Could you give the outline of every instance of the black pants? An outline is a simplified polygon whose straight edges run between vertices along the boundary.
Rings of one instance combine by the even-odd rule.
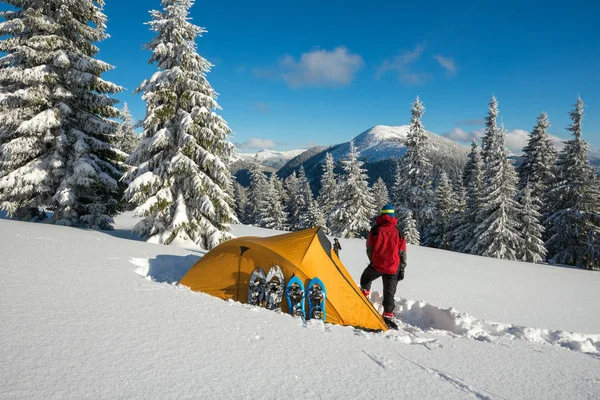
[[[364,271],[360,279],[360,283],[361,289],[370,290],[372,282],[377,278],[381,277],[383,281],[383,300],[384,312],[393,312],[395,307],[394,297],[397,289],[398,279],[398,275],[396,274],[390,275],[381,273],[375,270],[370,264]]]

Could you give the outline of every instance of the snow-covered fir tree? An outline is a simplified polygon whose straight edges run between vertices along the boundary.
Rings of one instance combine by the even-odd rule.
[[[418,96],[412,106],[410,129],[406,142],[406,152],[400,162],[400,166],[397,170],[393,199],[396,207],[405,207],[411,210],[417,223],[417,228],[421,233],[432,219],[433,215],[432,201],[433,195],[431,187],[432,165],[429,159],[429,149],[428,142],[421,119],[425,110]]]
[[[247,192],[249,197],[249,205],[247,209],[246,218],[248,224],[257,224],[259,221],[259,216],[262,204],[264,204],[265,197],[268,191],[268,183],[257,155],[255,155],[252,160],[250,167],[250,184]]]
[[[278,193],[283,207],[286,209],[288,201],[289,201],[289,197],[286,190],[285,191],[285,186],[283,180],[278,177],[279,178],[275,180],[275,187]]]
[[[541,215],[539,212],[539,204],[533,197],[533,190],[531,186],[526,186],[523,190],[520,199],[520,217],[519,215],[521,237],[523,238],[523,244],[519,249],[519,258],[524,261],[535,263],[543,260],[547,252],[542,236],[544,229],[540,222]]]
[[[76,2],[66,2],[62,0],[6,0],[14,9],[0,13],[4,20],[0,25],[0,105],[0,205],[13,218],[28,220],[44,218],[43,210],[48,209],[54,212],[51,221],[58,224],[111,229],[112,218],[119,210],[118,199],[121,195],[120,179],[125,155],[114,147],[114,135],[117,124],[110,119],[119,117],[119,110],[113,106],[119,101],[109,96],[122,90],[119,86],[102,79],[101,75],[114,67],[95,58],[99,50],[96,44],[106,38],[106,17],[102,12],[104,0],[83,0]]]
[[[247,216],[249,212],[250,204],[248,197],[248,190],[236,181],[234,183],[234,187],[235,209],[236,213],[240,222],[246,224],[248,223]]]
[[[387,187],[382,178],[378,177],[372,188],[373,196],[375,203],[376,208],[380,208],[386,204],[390,203],[389,194]]]
[[[368,178],[365,169],[362,168],[363,162],[358,160],[359,154],[353,140],[350,140],[350,150],[346,160],[342,161],[344,173],[340,187],[339,201],[336,207],[332,212],[329,218],[329,224],[332,234],[337,237],[348,238],[365,237],[371,226],[371,222],[376,212],[371,191],[368,185]]]
[[[544,112],[537,117],[537,122],[531,133],[527,146],[523,148],[523,152],[522,163],[518,170],[519,174],[520,182],[519,188],[522,190],[529,185],[532,191],[531,196],[534,202],[539,202],[546,205],[548,201],[547,195],[554,179],[553,169],[556,161],[557,153],[554,144],[547,131],[550,126],[548,115]]]
[[[456,202],[454,206],[454,213],[465,214],[467,207],[467,196],[465,188],[460,180],[452,186],[454,200],[455,198]]]
[[[479,213],[479,221],[483,221],[475,229],[473,242],[471,246],[471,253],[496,258],[513,260],[517,259],[518,250],[522,243],[522,239],[519,231],[519,206],[516,200],[518,179],[516,172],[511,160],[509,160],[505,144],[505,135],[504,128],[497,125],[498,109],[498,104],[494,96],[492,98],[486,120],[486,133],[483,139],[484,179],[484,187],[482,199],[482,207]]]
[[[582,99],[578,97],[574,110],[569,113],[573,122],[567,129],[572,132],[574,138],[566,142],[566,146],[559,154],[555,171],[555,183],[551,191],[549,199],[553,212],[547,220],[549,228],[549,238],[546,243],[549,257],[553,262],[578,266],[590,269],[600,269],[600,249],[597,245],[600,241],[600,189],[598,185],[598,179],[594,174],[588,158],[588,145],[582,137],[582,122],[584,115],[584,105]]]
[[[143,141],[130,158],[130,164],[134,166],[125,177],[130,184],[126,192],[126,198],[137,206],[136,215],[145,217],[134,229],[144,238],[167,245],[177,238],[191,240],[201,248],[210,249],[231,237],[230,224],[239,222],[233,209],[232,188],[232,177],[228,169],[234,153],[234,146],[229,140],[232,132],[225,121],[215,112],[220,109],[216,99],[216,93],[205,77],[213,65],[197,53],[196,38],[204,33],[205,29],[190,23],[189,10],[193,4],[193,0],[162,0],[163,11],[151,11],[150,29],[157,34],[147,47],[152,53],[150,60],[159,69],[150,79],[144,81],[136,91],[143,94],[146,105],[146,114],[143,124]]]
[[[115,144],[118,149],[129,155],[137,148],[141,141],[138,135],[136,135],[134,127],[134,121],[127,104],[125,102],[121,111],[121,118],[122,122],[117,129],[115,136],[116,142]]]
[[[305,210],[308,210],[310,204],[314,198],[312,192],[309,181],[306,175],[304,167],[300,166],[298,177],[298,181],[299,189],[301,193],[304,198],[304,204],[306,204]]]
[[[295,231],[305,229],[306,214],[310,206],[312,199],[312,194],[308,180],[303,167],[301,167],[298,173],[294,172],[286,179],[285,184],[288,200],[286,209],[288,213],[288,222],[291,230]]]
[[[483,190],[483,162],[479,148],[475,140],[472,140],[472,147],[463,175],[463,182],[466,192],[466,204],[465,211],[462,215],[462,217],[458,217],[458,221],[452,233],[453,241],[453,248],[458,251],[469,253],[473,244],[474,232],[476,227],[480,224],[479,215],[480,210],[483,206],[482,202]]]
[[[307,211],[309,206],[306,202],[306,196],[302,191],[302,185],[295,170],[291,175],[286,178],[285,182],[285,186],[288,198],[288,201],[286,209],[288,216],[288,223],[290,230],[295,231],[303,229],[303,216]]]
[[[257,225],[264,228],[282,230],[286,229],[287,225],[287,216],[282,204],[279,192],[277,189],[276,181],[278,180],[276,174],[272,174],[269,179],[265,194],[260,205],[260,209],[257,220]]]
[[[396,215],[398,221],[397,225],[401,232],[405,237],[408,244],[416,245],[420,245],[420,235],[417,229],[416,225],[416,221],[412,215],[412,211],[406,208],[400,208]]]
[[[326,228],[326,218],[317,200],[312,200],[309,206],[307,213],[303,216],[302,221],[302,225],[306,228],[310,228],[317,227]]]
[[[321,187],[318,196],[318,201],[321,209],[326,216],[328,216],[337,204],[338,180],[334,171],[335,167],[333,156],[328,151],[325,158],[325,163],[323,166],[323,174],[321,178]]]
[[[451,228],[454,216],[456,212],[457,202],[456,198],[448,177],[446,173],[442,172],[438,181],[435,193],[435,210],[434,219],[427,230],[427,236],[425,242],[427,246],[450,250],[452,248],[451,239]]]

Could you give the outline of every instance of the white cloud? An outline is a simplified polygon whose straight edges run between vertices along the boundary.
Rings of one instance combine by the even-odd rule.
[[[252,149],[273,149],[277,147],[277,143],[271,140],[265,139],[256,138],[252,138],[242,143],[236,143],[236,147],[241,150]]]
[[[375,73],[375,78],[379,79],[390,71],[396,72],[398,80],[403,83],[409,85],[418,85],[423,83],[430,78],[430,74],[412,72],[409,67],[420,58],[425,48],[425,45],[417,45],[413,51],[406,51],[388,60],[385,60]]]
[[[455,141],[469,143],[473,140],[477,141],[481,139],[485,133],[485,129],[481,129],[469,132],[457,127],[458,128],[453,128],[450,132],[444,133],[443,136]]]
[[[447,71],[450,76],[455,76],[457,71],[457,69],[454,60],[450,58],[439,55],[434,55],[433,58]]]
[[[506,144],[508,149],[515,154],[522,154],[522,150],[528,143],[530,136],[530,132],[523,130],[519,129],[515,129],[506,133]],[[549,134],[550,139],[553,141],[555,147],[559,152],[564,146],[564,140],[556,136]]]
[[[523,149],[527,144],[529,140],[529,132],[521,129],[517,129],[510,131],[506,132],[506,147],[514,154],[521,154]]]
[[[337,87],[346,86],[353,81],[357,72],[365,65],[364,61],[360,55],[350,53],[346,47],[340,46],[330,51],[318,49],[302,54],[298,61],[293,56],[287,55],[279,59],[279,68],[278,75],[289,87],[296,88],[305,86],[322,87],[320,86]],[[259,72],[254,74],[261,77],[267,74],[261,74],[259,69]]]

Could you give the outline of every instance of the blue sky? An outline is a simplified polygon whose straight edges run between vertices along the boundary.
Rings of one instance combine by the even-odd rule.
[[[410,104],[419,94],[427,110],[423,120],[426,129],[458,139],[466,139],[478,134],[492,93],[499,99],[501,117],[509,133],[510,146],[517,148],[526,138],[540,112],[548,112],[552,125],[549,132],[558,137],[567,138],[568,114],[579,93],[587,106],[584,124],[584,137],[594,149],[600,149],[600,33],[597,20],[600,8],[597,1],[436,1],[415,2],[393,1],[293,1],[256,0],[252,2],[235,0],[199,1],[192,7],[193,22],[209,30],[198,42],[199,53],[216,65],[207,78],[218,93],[223,116],[236,134],[233,140],[246,150],[253,146],[287,149],[344,142],[376,124],[396,125],[407,124],[410,119]],[[141,47],[153,37],[144,22],[149,20],[148,9],[160,7],[160,0],[106,1],[109,39],[101,43],[99,58],[117,67],[104,77],[129,89],[117,97],[129,103],[135,118],[144,118],[144,102],[131,92],[155,71],[155,67],[147,64],[150,54]]]

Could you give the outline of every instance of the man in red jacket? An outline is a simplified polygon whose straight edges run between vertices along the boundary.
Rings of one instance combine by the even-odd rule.
[[[396,292],[398,281],[403,280],[406,263],[406,240],[397,227],[397,220],[394,216],[394,208],[391,203],[382,208],[380,214],[376,219],[376,224],[369,232],[367,243],[367,253],[370,263],[364,271],[360,280],[361,290],[367,298],[370,294],[371,283],[380,276],[383,281],[383,302],[384,310],[383,317],[388,326],[398,328],[392,321],[395,306],[394,297]]]

